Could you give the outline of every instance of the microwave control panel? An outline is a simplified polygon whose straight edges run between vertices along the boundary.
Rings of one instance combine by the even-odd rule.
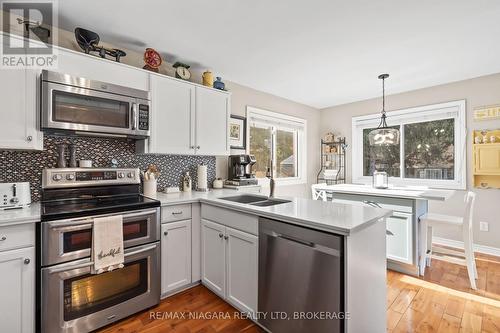
[[[139,130],[149,130],[149,106],[144,104],[140,104],[139,107],[139,117],[138,122],[139,122],[138,126]]]

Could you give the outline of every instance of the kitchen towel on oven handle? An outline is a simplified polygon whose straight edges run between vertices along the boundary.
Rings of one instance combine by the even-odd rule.
[[[112,216],[94,218],[92,241],[92,257],[91,259],[94,263],[91,269],[91,274],[98,274],[120,268],[124,267],[123,231],[123,219],[122,215],[118,215]]]

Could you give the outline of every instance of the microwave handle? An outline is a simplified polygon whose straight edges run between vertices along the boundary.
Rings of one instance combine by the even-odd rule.
[[[137,109],[137,103],[133,102],[131,107],[132,113],[132,130],[136,130],[138,126],[137,125],[138,120]]]

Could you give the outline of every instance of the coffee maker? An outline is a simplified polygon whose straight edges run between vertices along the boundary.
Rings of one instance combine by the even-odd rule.
[[[228,185],[242,186],[247,185],[257,185],[258,182],[254,175],[251,171],[252,167],[256,162],[255,155],[240,154],[238,155],[230,155],[228,159],[228,179],[225,183]]]

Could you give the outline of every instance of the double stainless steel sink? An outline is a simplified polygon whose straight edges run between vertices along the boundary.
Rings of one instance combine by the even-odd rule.
[[[290,200],[271,198],[264,196],[243,194],[241,195],[234,196],[219,198],[222,200],[230,201],[239,203],[246,204],[263,207],[276,205],[290,202]]]

